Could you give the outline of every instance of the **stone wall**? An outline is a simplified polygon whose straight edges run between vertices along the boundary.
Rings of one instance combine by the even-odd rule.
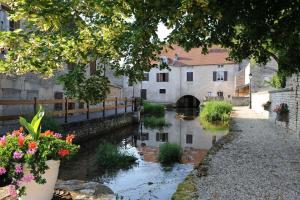
[[[77,142],[81,142],[88,139],[92,138],[98,135],[106,134],[115,129],[121,128],[135,123],[137,122],[136,113],[127,113],[125,114],[121,114],[116,117],[114,116],[108,117],[104,119],[100,118],[101,119],[94,119],[87,121],[77,122],[65,124],[62,125],[64,130],[70,132],[74,132],[75,136]]]
[[[299,103],[300,101],[300,90],[299,86],[300,82],[300,76],[298,75],[293,75],[287,82],[287,87],[283,89],[270,91],[270,97],[271,105],[269,117],[270,120],[274,121],[280,126],[286,127],[286,128],[295,132],[298,134],[300,133],[300,123],[299,119],[300,113]],[[289,121],[287,122],[281,122],[276,120],[276,113],[272,111],[276,106],[282,104],[280,103],[285,103],[288,105],[289,111]]]
[[[267,118],[269,115],[269,110],[271,109],[265,110],[265,109],[263,105],[270,101],[270,93],[267,91],[262,91],[264,92],[260,92],[252,93],[252,108],[256,113],[260,113],[264,115]]]
[[[250,101],[249,97],[235,97],[235,96],[231,98],[231,103],[235,106],[249,106]]]

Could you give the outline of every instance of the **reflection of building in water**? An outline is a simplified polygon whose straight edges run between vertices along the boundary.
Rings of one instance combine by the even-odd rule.
[[[219,133],[221,134],[214,135],[202,129],[197,116],[194,120],[183,120],[177,117],[175,111],[167,111],[165,115],[166,121],[170,123],[170,126],[159,129],[152,129],[142,126],[140,130],[139,134],[137,138],[137,144],[139,147],[143,143],[144,146],[157,148],[162,144],[166,142],[175,143],[180,145],[181,147],[189,149],[204,149],[208,150],[217,139],[221,137],[225,133]],[[189,112],[192,113],[199,113],[197,112]]]

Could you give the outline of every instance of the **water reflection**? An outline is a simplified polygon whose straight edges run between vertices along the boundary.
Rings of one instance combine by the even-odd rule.
[[[158,199],[169,199],[179,183],[185,178],[192,169],[194,164],[200,162],[214,143],[226,133],[224,131],[212,133],[203,129],[199,122],[199,111],[192,109],[181,109],[174,111],[166,111],[164,119],[172,125],[165,127],[156,129],[146,128],[142,122],[139,126],[133,127],[127,127],[83,144],[79,153],[75,158],[62,164],[59,177],[61,179],[67,180],[71,179],[90,180],[102,182],[110,187],[116,193],[126,199],[154,199],[154,197]],[[122,151],[128,151],[136,155],[139,159],[137,164],[128,169],[113,171],[109,170],[103,171],[97,167],[95,152],[99,143],[104,141],[108,141],[119,145]],[[167,172],[157,161],[159,146],[166,142],[175,143],[180,145],[183,150],[182,164],[177,164]]]

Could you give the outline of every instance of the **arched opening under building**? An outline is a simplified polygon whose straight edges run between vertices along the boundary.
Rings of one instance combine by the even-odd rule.
[[[180,108],[199,108],[200,104],[200,101],[195,97],[191,95],[187,95],[183,96],[179,99],[178,100],[176,104],[177,107]]]

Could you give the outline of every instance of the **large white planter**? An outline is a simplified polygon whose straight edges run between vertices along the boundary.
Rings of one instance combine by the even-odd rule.
[[[49,168],[49,169],[45,171],[45,175],[44,173],[42,177],[46,179],[46,184],[38,184],[34,181],[31,182],[27,184],[25,184],[26,190],[26,195],[19,198],[19,200],[51,200],[53,196],[54,188],[57,180],[59,169],[60,163],[59,159],[58,161],[54,160],[45,161]],[[29,170],[25,168],[24,170],[24,174],[28,174]]]

